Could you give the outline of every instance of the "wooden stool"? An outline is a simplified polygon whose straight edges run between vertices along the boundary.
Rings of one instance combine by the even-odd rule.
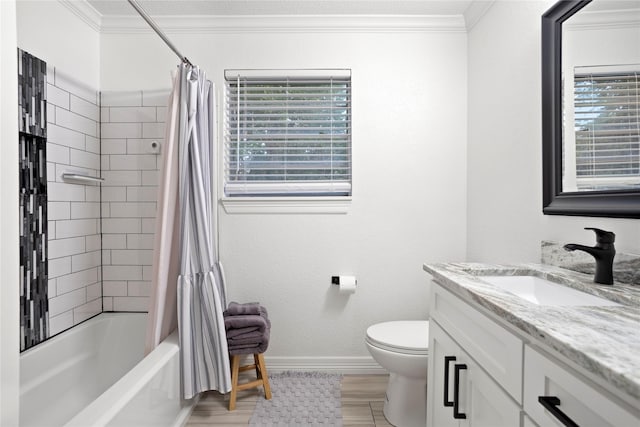
[[[231,355],[231,373],[232,387],[229,404],[229,410],[231,411],[235,409],[236,403],[237,391],[244,390],[256,387],[263,386],[266,399],[271,399],[271,392],[264,360],[263,353],[253,353],[254,364],[240,366],[240,357],[245,355]],[[251,370],[251,369],[255,369],[257,378],[256,380],[241,384],[238,384],[238,377],[240,372]]]

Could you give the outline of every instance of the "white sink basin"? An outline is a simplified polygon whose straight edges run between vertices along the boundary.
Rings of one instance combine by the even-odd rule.
[[[524,276],[481,276],[480,279],[532,303],[537,305],[548,306],[620,306],[621,304],[602,298],[559,284],[534,276],[522,275]]]

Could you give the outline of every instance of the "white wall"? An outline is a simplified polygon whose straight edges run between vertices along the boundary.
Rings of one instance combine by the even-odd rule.
[[[15,202],[2,204],[0,211],[0,426],[17,426],[19,416],[19,244],[18,161],[18,111],[16,29],[16,17],[15,2],[11,0],[0,1],[0,104],[0,182],[0,200]]]
[[[17,0],[17,15],[18,47],[43,60],[49,64],[55,65],[58,69],[74,80],[85,83],[91,89],[99,88],[100,70],[100,34],[80,19],[60,1],[46,0]]]
[[[269,357],[368,357],[364,343],[365,327],[381,320],[427,318],[427,281],[421,267],[424,262],[463,260],[465,252],[466,184],[465,168],[466,122],[466,37],[465,33],[411,32],[243,32],[187,34],[170,33],[170,38],[192,61],[203,67],[222,93],[224,68],[351,68],[353,77],[353,202],[347,214],[220,214],[220,247],[232,301],[259,301],[268,307],[273,326]],[[155,89],[169,86],[169,73],[178,60],[154,34],[132,36],[104,34],[102,40],[102,88],[106,90]],[[329,283],[331,274],[355,274],[358,278],[359,290],[349,297],[339,296]]]
[[[469,95],[468,188],[468,247],[467,256],[470,261],[503,262],[540,262],[540,240],[545,239],[564,243],[573,242],[589,244],[596,242],[592,232],[583,230],[586,225],[614,231],[617,235],[616,246],[619,252],[640,253],[640,220],[551,216],[542,215],[541,137],[540,28],[541,16],[554,2],[550,0],[520,2],[496,1],[480,21],[473,27],[468,36]]]

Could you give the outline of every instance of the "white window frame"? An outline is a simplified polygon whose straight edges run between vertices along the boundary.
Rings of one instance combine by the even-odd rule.
[[[235,183],[230,188],[237,190],[232,197],[226,193],[228,176],[227,169],[229,167],[228,144],[230,144],[228,96],[226,81],[235,79],[239,76],[246,79],[294,78],[338,78],[351,77],[351,70],[345,69],[301,69],[299,70],[225,70],[224,134],[221,157],[224,163],[221,168],[222,184],[221,192],[222,196],[221,201],[226,213],[346,213],[350,207],[352,190],[351,181],[347,187],[340,182],[332,183],[319,183],[313,182],[293,184],[271,184],[267,182],[262,182],[256,185],[251,182]],[[328,186],[343,191],[349,195],[318,195],[305,193],[314,193],[315,188],[318,194],[327,193]],[[237,191],[239,188],[250,191],[252,195],[243,196]],[[272,193],[286,193],[278,195],[269,195],[261,196],[261,192]],[[351,161],[349,168],[352,177],[353,166]],[[352,145],[351,137],[349,137],[349,150]],[[286,194],[287,190],[294,194]],[[348,133],[351,135],[351,125]]]

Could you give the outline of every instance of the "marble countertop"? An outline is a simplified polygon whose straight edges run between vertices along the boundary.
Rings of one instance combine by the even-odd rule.
[[[504,265],[464,263],[440,263],[436,264],[426,264],[422,267],[440,284],[469,302],[484,307],[533,339],[547,345],[612,386],[616,390],[640,403],[640,286],[615,283],[612,287],[592,283],[592,276],[553,266],[534,264]],[[527,302],[519,297],[481,280],[483,275],[533,275],[620,303],[622,306],[542,306]]]

